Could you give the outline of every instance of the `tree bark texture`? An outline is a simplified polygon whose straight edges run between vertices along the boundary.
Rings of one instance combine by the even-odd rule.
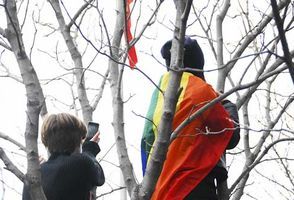
[[[28,185],[31,190],[30,193],[33,200],[46,200],[41,184],[41,178],[39,161],[38,148],[37,142],[38,134],[39,114],[45,115],[47,112],[46,108],[44,95],[41,87],[36,73],[29,59],[26,54],[23,42],[22,35],[19,25],[16,9],[16,4],[14,0],[5,1],[5,7],[7,19],[7,38],[15,55],[25,87],[26,91],[27,99],[27,114],[25,134],[25,139],[27,158],[27,172],[26,177],[24,183]]]
[[[217,48],[217,58],[218,74],[217,85],[217,89],[220,93],[224,93],[226,79],[229,71],[228,71],[227,67],[221,67],[224,65],[223,56],[224,55],[223,48],[223,36],[222,27],[223,21],[227,13],[230,6],[230,0],[226,0],[224,3],[223,7],[218,15],[216,20]],[[217,182],[218,199],[222,200],[228,200],[229,198],[227,180],[221,182]]]
[[[117,0],[117,13],[115,27],[111,47],[111,59],[109,60],[110,80],[110,85],[112,97],[113,117],[113,125],[119,162],[120,167],[122,172],[124,181],[127,188],[129,195],[131,195],[131,192],[137,184],[135,178],[132,165],[129,159],[125,138],[124,125],[124,106],[122,98],[122,89],[121,80],[122,72],[118,69],[125,66],[120,66],[116,61],[120,61],[120,49],[122,38],[124,32],[125,18],[125,5],[124,0]]]

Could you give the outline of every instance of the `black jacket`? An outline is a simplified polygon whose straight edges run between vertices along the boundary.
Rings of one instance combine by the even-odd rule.
[[[226,100],[222,101],[222,104],[226,110],[229,114],[231,119],[232,119],[234,124],[234,128],[235,128],[231,139],[227,147],[227,149],[232,149],[237,146],[238,142],[239,144],[240,136],[239,119],[238,115],[238,111],[236,105],[229,101],[229,100]]]
[[[105,180],[104,173],[102,168],[98,162],[96,161],[95,157],[100,151],[98,144],[94,142],[88,141],[83,144],[83,153],[79,154],[53,153],[49,158],[47,162],[41,164],[41,168],[42,186],[44,190],[47,200],[88,200],[90,190],[95,186],[100,186],[104,184]],[[31,200],[29,193],[28,188],[25,184],[23,191],[22,200]]]
[[[223,102],[222,100],[222,104],[228,113],[229,113],[231,120],[233,120],[234,126],[234,130],[231,138],[226,148],[227,149],[232,149],[236,147],[239,142],[240,138],[240,134],[239,121],[237,106],[228,100],[224,100]],[[226,157],[225,152],[223,153],[221,157],[215,168],[211,172],[218,182],[221,182],[227,179],[228,175],[227,176]]]
[[[217,200],[216,187],[215,183],[215,179],[219,182],[226,180],[228,176],[227,173],[225,155],[225,151],[224,153],[217,164],[207,176],[196,186],[186,198],[185,196],[185,200]],[[229,113],[230,117],[234,122],[234,129],[233,134],[228,144],[226,149],[232,149],[237,146],[238,143],[240,139],[240,134],[239,121],[238,112],[235,104],[234,104],[228,100],[223,100],[222,104],[228,113]]]

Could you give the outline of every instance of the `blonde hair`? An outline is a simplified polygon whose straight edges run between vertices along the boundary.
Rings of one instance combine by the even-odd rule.
[[[74,152],[76,148],[80,146],[82,139],[84,139],[86,135],[87,130],[85,124],[81,120],[74,116],[70,114],[64,113],[60,113],[58,114],[52,114],[46,117],[43,122],[41,129],[41,139],[43,143],[48,149],[50,153],[70,153],[70,154]]]

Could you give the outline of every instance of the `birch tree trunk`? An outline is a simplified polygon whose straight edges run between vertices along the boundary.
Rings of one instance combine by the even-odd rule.
[[[123,69],[119,71],[120,67],[125,67],[119,65],[120,56],[120,48],[123,32],[124,34],[125,22],[125,5],[124,0],[117,0],[117,13],[115,27],[111,46],[111,50],[110,54],[112,59],[109,60],[110,80],[110,85],[112,97],[113,117],[113,125],[115,137],[117,151],[119,160],[120,168],[122,172],[124,181],[128,191],[129,195],[131,195],[131,190],[135,187],[136,183],[132,165],[129,159],[125,138],[124,125],[124,107],[122,99],[122,88],[121,81]]]
[[[16,4],[14,0],[10,0],[5,2],[5,8],[7,20],[7,25],[6,36],[11,46],[11,48],[15,55],[21,74],[26,89],[27,101],[27,114],[25,134],[25,139],[27,158],[27,172],[24,184],[30,188],[30,193],[33,200],[46,200],[43,190],[41,186],[41,178],[39,160],[37,141],[38,135],[39,114],[44,115],[47,113],[44,96],[36,73],[25,51],[23,42],[22,35],[19,25],[16,9]]]
[[[224,3],[223,7],[218,16],[217,15],[216,23],[217,51],[217,60],[218,72],[217,91],[221,92],[222,94],[224,91],[225,86],[225,82],[228,72],[229,72],[227,67],[223,67],[224,63],[223,56],[224,52],[223,51],[223,36],[222,27],[223,21],[227,13],[230,6],[230,0],[226,0]]]
[[[230,0],[226,0],[219,14],[216,19],[217,49],[217,61],[218,71],[217,90],[221,93],[223,93],[225,88],[225,82],[229,71],[227,67],[223,67],[224,63],[223,58],[224,53],[223,50],[223,36],[222,27],[223,21],[227,13],[230,6]],[[221,182],[217,182],[217,186],[218,196],[220,200],[228,200],[229,198],[227,180]]]

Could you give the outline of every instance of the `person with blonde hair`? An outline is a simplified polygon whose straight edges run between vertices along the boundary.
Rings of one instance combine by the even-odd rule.
[[[102,168],[95,158],[100,151],[100,148],[98,144],[100,139],[99,137],[100,133],[98,132],[88,141],[83,142],[87,133],[87,129],[84,123],[79,119],[71,114],[63,113],[53,114],[46,117],[41,128],[41,138],[42,142],[48,150],[50,155],[48,161],[41,164],[41,183],[45,194],[48,200],[90,200],[90,192],[93,187],[103,185],[105,181],[104,173]],[[29,185],[24,185],[22,197],[23,200],[30,200]]]

